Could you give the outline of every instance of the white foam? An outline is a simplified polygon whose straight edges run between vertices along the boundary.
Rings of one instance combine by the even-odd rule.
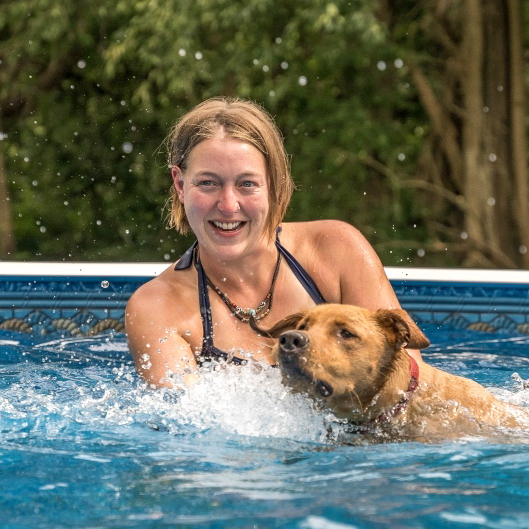
[[[180,423],[186,423],[202,429],[219,427],[228,432],[241,435],[286,438],[303,441],[323,442],[327,434],[325,417],[318,411],[314,409],[312,402],[305,396],[293,393],[282,384],[279,370],[268,367],[247,365],[242,367],[218,368],[204,372],[200,380],[182,394],[175,408]]]

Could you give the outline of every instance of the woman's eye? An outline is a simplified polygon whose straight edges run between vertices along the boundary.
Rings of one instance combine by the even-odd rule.
[[[340,337],[347,339],[357,338],[357,335],[356,335],[345,329],[341,329],[339,333]]]
[[[255,182],[249,181],[243,181],[241,184],[242,187],[249,188],[254,187],[256,185]]]

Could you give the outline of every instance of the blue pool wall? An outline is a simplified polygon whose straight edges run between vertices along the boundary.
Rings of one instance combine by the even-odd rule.
[[[124,314],[127,301],[136,289],[166,268],[168,264],[68,263],[12,263],[0,262],[0,330],[42,336],[89,336],[109,332],[124,332]],[[419,325],[430,324],[461,329],[472,329],[485,332],[529,333],[529,271],[519,271],[444,269],[386,268],[386,272],[402,306]]]

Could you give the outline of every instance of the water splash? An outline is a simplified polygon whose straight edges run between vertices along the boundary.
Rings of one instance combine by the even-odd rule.
[[[289,438],[303,441],[324,442],[327,434],[326,420],[307,397],[293,393],[282,384],[279,370],[267,366],[250,364],[238,368],[215,366],[204,373],[200,380],[181,395],[178,403],[177,412],[179,422],[191,424],[202,429],[219,427],[228,432],[249,436]]]

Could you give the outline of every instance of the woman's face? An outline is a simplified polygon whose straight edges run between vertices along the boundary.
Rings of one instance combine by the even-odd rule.
[[[183,203],[188,221],[199,242],[201,251],[221,260],[235,259],[258,248],[267,238],[266,221],[269,209],[268,186],[266,163],[263,154],[251,144],[229,137],[220,135],[201,141],[189,154],[186,171],[182,173],[179,168],[173,168],[173,177],[180,202]]]

